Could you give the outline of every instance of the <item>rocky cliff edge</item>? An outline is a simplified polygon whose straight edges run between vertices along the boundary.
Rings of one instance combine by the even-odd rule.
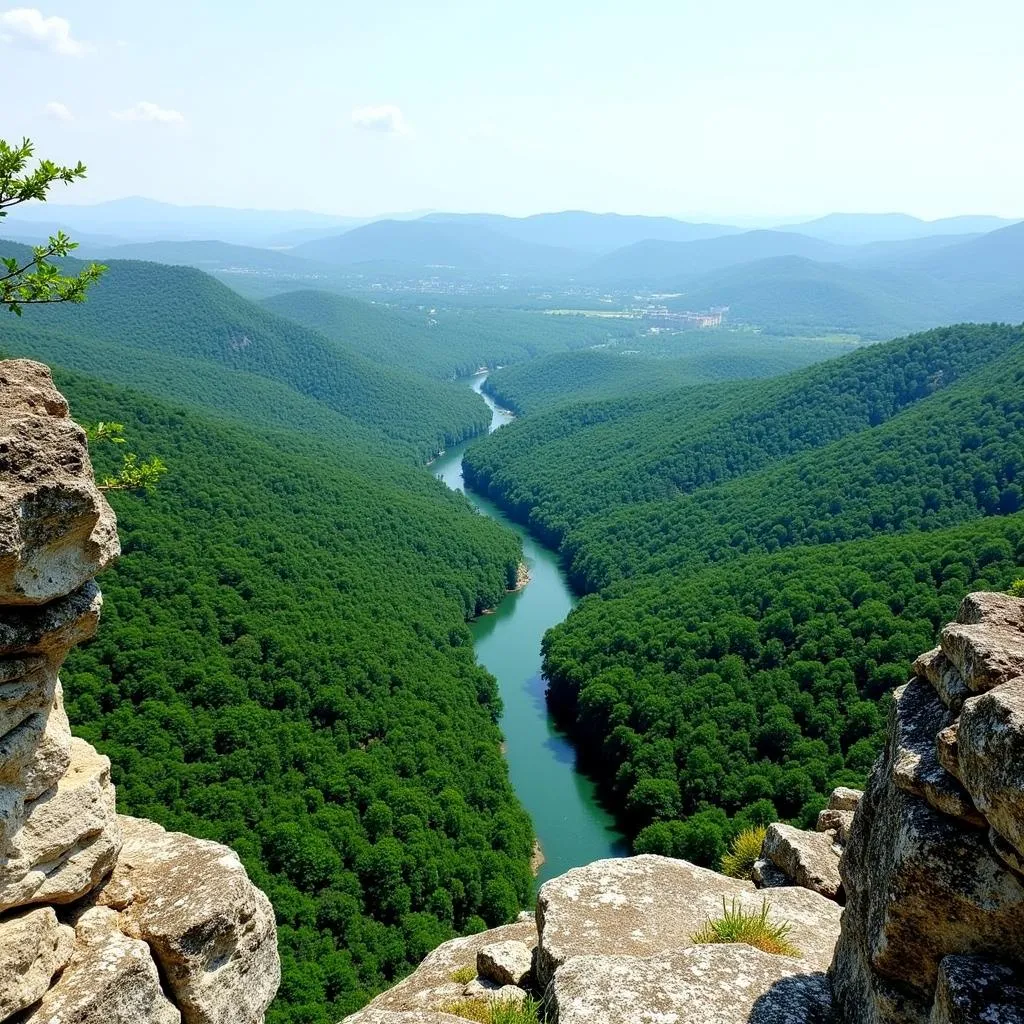
[[[154,823],[117,814],[109,760],[84,741],[72,737],[57,674],[70,649],[95,634],[103,600],[94,579],[120,555],[115,516],[95,484],[84,432],[69,417],[68,406],[44,365],[25,360],[0,361],[0,1021],[21,1024],[258,1024],[277,990],[280,974],[273,912],[265,895],[251,884],[236,854],[221,845],[166,831]]]

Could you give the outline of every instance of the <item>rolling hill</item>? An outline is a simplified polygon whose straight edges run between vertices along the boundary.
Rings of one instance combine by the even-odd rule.
[[[852,213],[833,213],[814,220],[782,226],[777,230],[797,232],[841,245],[858,245],[871,242],[916,239],[945,235],[953,235],[989,232],[1010,225],[1014,221],[999,217],[970,215],[950,217],[927,221],[902,213],[876,214]]]
[[[91,373],[99,361],[120,363],[120,381],[156,389],[155,394],[195,402],[201,394],[237,409],[256,408],[272,393],[283,394],[281,407],[274,405],[268,415],[297,415],[302,422],[338,423],[338,418],[384,437],[404,451],[407,457],[424,460],[453,442],[482,430],[490,420],[485,404],[465,388],[433,381],[411,371],[375,364],[348,347],[253,304],[197,269],[115,260],[84,306],[29,306],[22,318],[7,317],[0,329],[0,348],[19,351]],[[157,387],[156,381],[166,374],[166,383]],[[208,388],[210,376],[219,384]],[[6,243],[4,253],[16,251]],[[229,376],[236,387],[225,385]]]
[[[780,256],[797,256],[820,261],[841,259],[848,254],[842,248],[821,240],[789,232],[759,230],[688,242],[644,241],[615,251],[590,264],[581,275],[587,279],[613,284],[631,282],[657,286],[676,286],[683,280],[729,266]]]
[[[418,220],[414,221],[378,221],[338,236],[302,243],[291,250],[295,255],[308,259],[348,267],[364,264],[389,265],[396,270],[414,270],[422,274],[433,268],[458,271],[464,274],[526,274],[545,275],[566,273],[586,263],[586,257],[569,249],[523,241],[474,223],[452,223]]]
[[[646,240],[658,240],[684,242],[738,233],[741,229],[724,224],[692,223],[667,217],[631,216],[612,213],[598,214],[585,211],[563,211],[516,218],[492,214],[466,214],[436,213],[427,215],[424,220],[437,223],[467,224],[485,227],[499,233],[525,242],[571,249],[581,252],[600,254]]]
[[[970,588],[1002,589],[1024,573],[1024,327],[959,325],[880,345],[780,378],[571,405],[525,418],[468,449],[465,478],[559,550],[585,599],[543,642],[549,706],[576,741],[579,756],[634,838],[634,850],[716,864],[736,831],[782,817],[809,827],[834,784],[860,785],[880,748],[887,693],[906,679],[907,667]]]

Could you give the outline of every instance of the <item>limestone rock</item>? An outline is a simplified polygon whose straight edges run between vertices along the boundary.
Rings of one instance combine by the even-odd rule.
[[[975,592],[967,595],[960,604],[956,618],[957,623],[972,625],[982,623],[1013,626],[1024,631],[1024,600],[1000,592]]]
[[[26,806],[24,824],[9,843],[6,855],[0,855],[0,909],[34,903],[69,903],[85,895],[110,871],[120,847],[120,838],[114,804],[114,788],[110,780],[110,761],[81,739],[71,741],[71,763],[68,771],[57,785]]]
[[[971,691],[962,680],[958,671],[943,652],[940,646],[915,659],[912,667],[915,675],[925,679],[932,685],[944,706],[954,714],[958,714],[965,699],[971,695]]]
[[[71,594],[41,607],[7,608],[0,617],[0,648],[8,655],[40,655],[63,658],[71,648],[94,635],[99,619],[102,601],[98,586],[90,581]]]
[[[761,858],[754,862],[752,870],[752,880],[758,888],[773,888],[791,886],[795,884],[792,879],[779,869],[769,860]]]
[[[515,1004],[521,1004],[525,1002],[528,994],[524,989],[514,985],[503,985],[492,995],[491,999],[496,1002],[507,1002]]]
[[[989,842],[996,855],[1009,867],[1020,875],[1024,875],[1024,856],[1012,845],[1000,836],[998,832],[990,828],[988,835]]]
[[[487,1001],[498,992],[502,987],[498,982],[485,978],[477,977],[470,981],[464,988],[462,993],[465,998],[481,1001]]]
[[[936,735],[950,724],[950,714],[932,689],[924,680],[916,677],[895,692],[891,708],[887,743],[889,750],[887,757],[895,784],[906,791],[922,797],[935,808],[978,828],[984,828],[986,823],[963,786],[939,763],[936,748]]]
[[[1024,854],[1024,676],[967,701],[962,711],[957,732],[957,764],[960,778],[990,825],[1020,853]]]
[[[821,894],[831,900],[839,900],[843,883],[839,873],[839,854],[833,844],[833,833],[806,832],[789,825],[777,822],[768,827],[762,849],[762,857],[769,860],[797,885]]]
[[[825,975],[796,959],[767,954],[746,945],[704,945],[663,952],[647,958],[614,955],[574,957],[556,970],[548,995],[558,1024],[738,1024],[825,1024],[833,1021],[831,993]]]
[[[872,777],[841,864],[848,901],[832,974],[838,1000],[850,1024],[866,1021],[922,1020],[928,1013],[941,959],[953,952],[1024,958],[1024,881],[1008,871],[994,855],[983,832],[963,827],[958,821],[935,810],[923,800],[893,785],[883,765]],[[885,995],[887,1002],[902,1001],[901,1016],[869,1015],[873,988],[872,975],[893,991]]]
[[[529,949],[537,943],[536,927],[531,915],[529,920],[517,922],[474,935],[454,939],[440,945],[427,956],[412,974],[392,988],[376,996],[364,1010],[346,1019],[346,1024],[368,1024],[369,1020],[365,1015],[368,1011],[426,1011],[456,1002],[464,996],[465,984],[454,981],[453,975],[463,970],[476,968],[476,956],[478,951],[486,946],[511,941],[523,942]]]
[[[629,858],[601,860],[569,872],[542,885],[538,898],[537,917],[540,936],[535,977],[538,990],[544,990],[557,968],[574,956],[595,955],[648,956],[662,951],[692,945],[692,937],[710,918],[722,917],[723,898],[728,906],[734,898],[746,910],[759,912],[767,897],[771,919],[790,923],[790,939],[813,969],[824,970],[829,963],[838,933],[841,909],[836,903],[806,889],[795,887],[775,889],[767,895],[748,882],[729,878],[684,861],[646,854]]]
[[[280,977],[273,912],[265,895],[252,884],[237,856],[223,845],[164,830],[148,820],[120,817],[123,846],[112,879],[114,890],[130,891],[131,901],[120,914],[123,931],[148,943],[186,1024],[249,1024],[260,1019],[276,992]],[[104,892],[97,899],[104,905]]]
[[[53,385],[47,367],[25,360],[10,360],[0,366],[0,580],[0,605],[42,604],[67,595],[105,569],[119,553],[115,516],[94,482],[84,432],[67,417],[67,404]]]
[[[977,624],[949,624],[941,632],[941,645],[944,652],[956,668],[968,688],[975,693],[983,692],[1024,674],[1024,629],[1000,623],[981,622]]]
[[[855,812],[863,796],[863,791],[845,787],[838,787],[831,793],[827,807],[832,810]]]
[[[181,1016],[164,994],[156,966],[145,943],[123,935],[117,928],[115,912],[98,908],[85,914],[76,929],[77,944],[70,961],[57,982],[34,1008],[18,1020],[18,1024],[180,1024]]]
[[[480,949],[476,955],[476,966],[478,975],[503,985],[523,986],[527,984],[532,970],[532,951],[525,943],[514,940],[507,940],[500,943],[491,943]]]
[[[948,956],[941,962],[936,993],[928,1024],[1024,1024],[1024,978],[1021,973],[1008,965],[968,956]]]
[[[815,828],[818,833],[834,833],[837,842],[841,845],[845,845],[848,840],[855,812],[848,810],[837,810],[830,808],[824,808],[818,815]]]
[[[53,977],[64,968],[71,957],[74,944],[74,930],[59,923],[52,908],[46,907],[26,911],[0,921],[0,1021],[5,1021],[13,1014],[37,1002],[50,987]]]
[[[34,800],[58,783],[69,770],[71,763],[71,735],[70,724],[64,708],[61,686],[58,681],[50,709],[45,718],[45,728],[30,758],[21,773],[20,780],[25,789],[25,799]]]

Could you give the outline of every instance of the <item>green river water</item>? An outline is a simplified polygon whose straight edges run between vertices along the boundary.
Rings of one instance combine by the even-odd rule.
[[[627,854],[627,847],[610,814],[597,803],[594,784],[576,770],[576,755],[568,739],[555,727],[546,706],[541,666],[540,644],[546,630],[564,619],[576,601],[562,572],[557,555],[541,545],[488,500],[470,492],[472,503],[483,513],[507,525],[521,537],[531,581],[522,591],[508,595],[494,612],[481,617],[471,625],[477,658],[497,679],[505,709],[501,722],[506,742],[506,753],[512,784],[532,819],[545,859],[537,880],[542,881],[598,858]],[[431,468],[448,487],[464,491],[461,463],[465,445],[456,447],[437,459]],[[507,423],[512,417],[483,395],[492,411],[491,432]],[[486,374],[478,374],[470,384],[480,394]]]

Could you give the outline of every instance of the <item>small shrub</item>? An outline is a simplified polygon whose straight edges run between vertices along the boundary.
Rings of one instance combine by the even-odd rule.
[[[1024,577],[1021,577],[1012,583],[1009,589],[1010,594],[1015,597],[1024,598]]]
[[[759,859],[767,828],[760,826],[741,831],[732,841],[729,852],[722,857],[721,870],[725,875],[735,878],[751,880],[754,862]]]
[[[459,968],[451,974],[451,980],[458,983],[467,984],[476,978],[476,969],[472,966],[465,966]]]
[[[520,1004],[505,1000],[480,1000],[468,998],[439,1007],[439,1012],[445,1013],[481,1024],[541,1024],[541,1003],[529,998]]]
[[[733,899],[731,908],[727,908],[723,897],[723,917],[715,920],[709,919],[701,930],[692,936],[692,941],[699,944],[722,943],[744,943],[768,953],[797,957],[802,954],[787,938],[792,926],[785,922],[774,923],[768,920],[770,908],[767,900],[763,900],[760,912],[746,911]]]

